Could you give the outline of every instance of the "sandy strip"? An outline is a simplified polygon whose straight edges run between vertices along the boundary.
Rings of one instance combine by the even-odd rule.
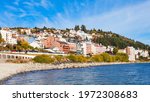
[[[12,76],[13,75],[24,72],[34,71],[41,70],[57,69],[73,68],[79,68],[84,67],[82,68],[86,67],[85,68],[87,67],[94,66],[106,65],[119,64],[130,64],[126,62],[122,63],[123,62],[116,62],[114,63],[73,63],[61,64],[57,65],[47,64],[37,64],[39,63],[32,64],[34,63],[21,64],[5,63],[0,63],[0,80],[3,80],[7,78]]]

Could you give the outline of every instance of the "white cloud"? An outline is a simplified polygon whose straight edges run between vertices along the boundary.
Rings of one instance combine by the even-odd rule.
[[[26,5],[28,5],[26,6],[33,7],[40,6],[40,4],[41,3],[35,2],[31,0],[32,1],[26,1],[22,3]]]
[[[20,1],[21,0],[15,0],[14,3],[14,4],[18,6]]]
[[[84,24],[89,28],[101,28],[104,30],[110,31],[110,30],[117,33],[122,34],[125,36],[130,37],[134,39],[143,41],[142,36],[144,36],[144,33],[150,33],[150,12],[149,14],[150,8],[150,1],[147,1],[142,3],[134,5],[130,5],[125,7],[116,9],[112,11],[103,13],[104,14],[90,15],[84,15],[89,13],[86,12],[91,12],[94,10],[86,10],[81,12],[81,13],[85,12],[78,18],[74,17],[74,18],[68,16],[72,16],[70,15],[69,15],[71,11],[72,12],[69,8],[66,8],[64,9],[66,14],[61,14],[56,15],[54,19],[48,21],[50,22],[52,26],[57,27],[64,28],[68,27],[72,27],[77,24]],[[144,42],[148,43],[146,40]],[[141,38],[139,37],[140,35],[141,37]],[[148,39],[150,39],[149,37]]]
[[[123,29],[123,31],[131,31],[132,29],[133,28],[140,26],[140,28],[142,23],[146,23],[146,25],[144,26],[149,26],[150,24],[150,23],[149,24],[145,22],[149,22],[150,22],[150,21],[148,18],[150,17],[150,14],[148,13],[150,10],[150,2],[145,2],[145,3],[133,6],[126,7],[124,8],[120,8],[120,10],[110,11],[112,12],[107,12],[101,15],[102,14],[98,15],[91,16],[84,18],[86,17],[82,17],[80,20],[80,22],[84,22],[83,23],[88,25],[90,27],[94,27],[98,28],[99,27],[103,27],[105,29],[109,30],[113,29],[119,31]],[[130,27],[127,26],[131,26],[131,28],[130,30]],[[121,28],[122,26],[122,29],[117,29],[120,28]],[[135,26],[132,27],[132,25],[133,25]]]
[[[65,28],[72,26],[73,25],[74,26],[72,22],[63,17],[61,13],[57,13],[55,18],[54,18],[51,20],[50,21],[48,17],[43,17],[45,16],[41,17],[42,19],[43,20],[39,20],[41,21],[37,23],[38,28],[39,27],[48,26],[46,27],[51,27],[62,28],[67,27]],[[60,22],[61,22],[61,23],[60,24]]]
[[[0,20],[0,25],[2,26],[6,26],[4,27],[9,26],[10,26],[16,23],[14,22],[15,20],[15,15],[9,12],[5,11],[2,16]]]
[[[35,0],[28,0],[30,1],[25,1],[22,3],[24,7],[19,8],[12,6],[6,5],[5,7],[10,10],[20,12],[16,14],[18,15],[13,14],[13,12],[8,12],[8,11],[4,13],[3,18],[0,19],[0,25],[11,25],[19,22],[16,20],[20,17],[21,18],[26,16],[30,16],[34,18],[37,18],[36,21],[33,21],[34,25],[37,24],[37,26],[44,27],[42,26],[61,28],[65,28],[74,27],[74,25],[80,24],[78,25],[84,24],[89,28],[100,28],[104,30],[115,32],[131,38],[145,42],[150,44],[150,36],[144,37],[143,37],[145,33],[150,33],[150,12],[149,14],[150,8],[150,1],[146,1],[146,2],[123,6],[124,7],[118,6],[117,8],[109,10],[106,12],[101,13],[102,9],[99,5],[99,1],[97,0],[96,1],[95,3],[91,4],[90,4],[88,0],[84,0],[86,1],[81,3],[81,4],[76,1],[68,4],[62,5],[64,9],[64,12],[59,13],[59,12],[49,18],[49,14],[45,15],[41,12],[43,11],[39,11],[34,7],[41,7],[49,10],[54,7],[54,6],[51,1],[52,0],[39,0],[39,3]],[[15,0],[14,4],[18,6],[21,1],[19,0]],[[105,0],[105,3],[109,2]],[[115,1],[111,0],[111,3]],[[31,24],[26,24],[29,25]]]
[[[53,5],[50,0],[41,0],[41,6],[46,9],[50,7],[53,7]]]
[[[10,10],[15,11],[17,10],[17,8],[13,6],[7,5],[5,7]]]
[[[52,21],[51,23],[47,17],[43,17],[42,21],[39,25],[39,21],[37,25],[39,27],[45,27],[43,26],[51,27],[52,25]]]
[[[50,0],[40,0],[40,2],[32,0],[28,1],[26,1],[22,3],[30,7],[42,7],[46,9],[51,8],[49,7],[53,7],[53,5]]]

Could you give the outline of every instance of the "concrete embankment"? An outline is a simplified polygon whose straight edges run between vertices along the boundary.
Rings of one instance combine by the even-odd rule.
[[[56,65],[50,64],[44,64],[32,63],[22,64],[6,63],[0,63],[0,80],[3,80],[8,78],[16,74],[24,72],[34,71],[43,70],[58,69],[73,68],[84,68],[92,66],[108,65],[117,64],[127,64],[126,62],[122,63],[121,63],[115,62],[117,63],[69,63]]]

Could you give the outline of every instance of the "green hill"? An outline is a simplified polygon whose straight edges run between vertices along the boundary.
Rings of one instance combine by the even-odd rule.
[[[139,48],[145,50],[149,50],[150,52],[150,45],[147,45],[141,42],[137,41],[131,39],[120,35],[112,32],[110,31],[104,31],[100,29],[96,30],[97,29],[88,30],[87,31],[86,26],[83,25],[80,27],[78,25],[73,29],[78,30],[79,28],[83,31],[90,34],[94,34],[93,37],[93,42],[101,44],[106,46],[111,45],[109,46],[114,46],[120,49],[126,48],[128,46],[132,46],[137,49]]]

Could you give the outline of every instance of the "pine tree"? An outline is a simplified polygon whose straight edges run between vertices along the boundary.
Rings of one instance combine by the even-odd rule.
[[[78,26],[77,24],[74,28],[75,32],[76,31],[80,30],[79,24]]]
[[[81,31],[87,32],[86,26],[84,25],[81,26]]]

